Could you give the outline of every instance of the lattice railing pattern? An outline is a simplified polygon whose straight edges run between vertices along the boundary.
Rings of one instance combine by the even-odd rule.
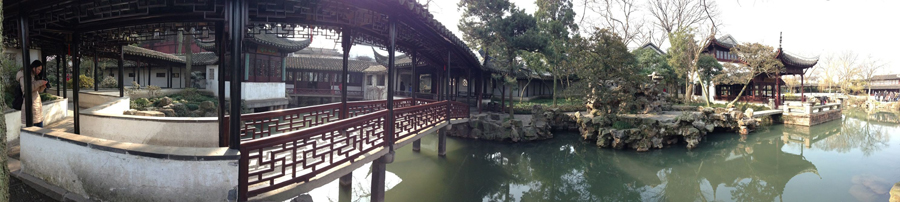
[[[241,137],[242,141],[256,139],[270,136],[276,134],[285,133],[328,123],[340,119],[340,113],[341,103],[329,103],[331,104],[318,105],[314,106],[248,114],[243,114],[241,117],[243,123],[241,127]],[[387,109],[386,101],[382,100],[368,101],[348,102],[348,113],[349,117],[353,117]],[[396,108],[412,106],[412,99],[399,99],[394,101]],[[230,117],[226,116],[226,124]]]
[[[446,102],[436,102],[428,104],[409,107],[394,110],[395,124],[395,140],[398,141],[411,135],[414,135],[424,130],[446,121],[447,107],[448,107]]]
[[[290,131],[250,140],[242,141],[240,146],[241,156],[239,172],[239,196],[250,197],[295,183],[306,182],[315,177],[347,162],[353,162],[361,157],[386,146],[385,126],[389,126],[385,101],[348,102],[352,118],[327,121]],[[457,102],[420,99],[414,100],[418,105],[410,106],[414,101],[409,99],[395,100],[394,121],[394,143],[445,122],[450,118],[463,118],[462,113],[468,113],[468,105]],[[319,110],[340,108],[340,103],[312,107],[303,110],[315,109]],[[278,123],[275,128],[268,131],[279,131]],[[329,114],[336,115],[340,111],[334,110]]]
[[[299,108],[283,111],[266,112],[242,115],[243,124],[241,128],[241,140],[255,139],[268,136],[275,134],[283,133],[320,125],[339,119],[340,105],[328,104],[305,108]]]
[[[469,109],[468,105],[464,104],[465,103],[455,101],[451,101],[450,104],[450,118],[454,119],[459,118],[469,118]]]
[[[355,118],[336,121],[326,125],[286,133],[282,135],[242,142],[241,147],[241,162],[240,185],[245,187],[249,196],[256,195],[298,182],[305,182],[320,173],[347,162],[352,162],[359,157],[384,146],[384,124],[387,111],[383,110],[378,112],[365,115]]]

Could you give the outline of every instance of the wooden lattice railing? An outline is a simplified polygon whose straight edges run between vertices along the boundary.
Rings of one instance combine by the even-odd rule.
[[[242,140],[240,145],[239,194],[242,200],[295,183],[305,182],[344,163],[353,162],[362,156],[385,147],[388,142],[385,135],[385,126],[390,126],[387,122],[388,111],[375,102],[385,103],[385,101],[354,102],[353,106],[359,109],[350,108],[351,118],[337,120],[332,118],[336,117],[339,110],[333,109],[332,104],[267,113],[279,115],[268,116],[260,115],[265,113],[252,114],[251,119],[243,119],[256,124],[259,120],[274,119],[271,117],[294,117],[288,111],[303,114],[313,118],[320,118],[329,121],[311,122],[303,127],[289,127],[292,129],[268,129],[270,135]],[[413,99],[395,100],[394,120],[394,141],[399,141],[445,122],[453,118],[468,118],[468,106],[458,102],[418,99],[414,102],[419,104],[412,107]],[[272,133],[272,131],[288,131],[281,133]],[[256,130],[246,130],[251,133]]]
[[[241,134],[240,136],[242,141],[250,140],[268,136],[275,134],[285,133],[324,124],[340,119],[341,103],[330,103],[321,105],[264,112],[247,114],[242,114]],[[348,113],[349,117],[353,117],[364,114],[368,114],[380,110],[387,109],[386,100],[376,100],[374,101],[366,101],[348,102]],[[413,99],[408,98],[394,100],[395,108],[405,107],[413,105]],[[222,141],[227,141],[227,135],[231,132],[228,128],[223,128],[226,134]],[[421,99],[417,99],[417,102],[421,104],[434,101]],[[227,124],[230,119],[228,115],[224,118]],[[227,146],[227,142],[223,143]]]

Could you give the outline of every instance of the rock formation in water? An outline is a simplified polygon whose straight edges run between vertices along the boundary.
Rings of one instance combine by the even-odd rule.
[[[532,117],[526,126],[522,120],[515,119],[506,120],[505,114],[491,113],[481,114],[472,116],[467,124],[458,124],[461,126],[469,126],[463,127],[454,126],[448,134],[453,136],[477,139],[483,139],[499,141],[525,142],[530,141],[548,139],[554,137],[550,130],[552,121],[551,116],[554,113],[545,113],[545,111],[540,105],[535,105],[532,109]],[[468,132],[463,130],[469,130]]]
[[[722,109],[704,108],[700,107],[698,111],[686,112],[674,119],[641,118],[632,116],[622,116],[611,114],[584,115],[576,113],[577,123],[581,134],[584,140],[595,142],[597,146],[621,149],[629,148],[639,151],[646,151],[652,148],[662,148],[666,145],[670,145],[682,142],[686,143],[687,148],[695,148],[706,134],[711,132],[718,128],[728,131],[735,131],[745,135],[751,132],[759,125],[752,117],[752,109],[744,113],[738,111]]]

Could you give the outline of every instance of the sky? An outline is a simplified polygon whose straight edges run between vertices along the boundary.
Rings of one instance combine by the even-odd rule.
[[[856,53],[860,59],[872,58],[886,64],[881,73],[900,73],[900,57],[897,56],[900,43],[896,21],[900,19],[900,1],[891,0],[741,0],[722,0],[717,2],[720,12],[719,35],[730,34],[739,42],[755,42],[778,48],[779,32],[783,36],[782,45],[784,51],[800,56],[813,58],[820,57],[820,63],[829,56],[849,52]],[[458,0],[436,0],[431,3],[429,10],[436,19],[460,38],[463,38],[457,27],[461,14],[457,7]],[[510,0],[531,14],[537,9],[533,0]],[[363,46],[354,46],[351,51],[351,55],[372,55],[371,48]],[[584,7],[576,3],[576,20],[582,15],[590,19],[595,16],[588,8],[586,16],[582,11]],[[320,40],[312,47],[335,48],[341,47],[325,40]],[[661,44],[663,49],[667,48],[668,44]],[[650,16],[642,16],[650,20]]]

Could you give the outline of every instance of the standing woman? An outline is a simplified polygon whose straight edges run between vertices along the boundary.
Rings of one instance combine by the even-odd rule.
[[[32,97],[33,105],[32,109],[33,115],[33,125],[39,127],[43,127],[42,118],[42,102],[40,96],[40,92],[43,92],[46,87],[47,81],[45,80],[34,80],[34,76],[39,74],[42,70],[42,64],[40,60],[36,60],[31,63],[28,69],[32,70],[32,84],[26,86],[29,88],[26,88],[23,69],[17,72],[16,76],[16,80],[19,82],[23,93],[27,89],[32,91]],[[21,118],[22,121],[25,122],[25,114],[23,111]],[[23,102],[22,110],[25,110],[25,103]]]

